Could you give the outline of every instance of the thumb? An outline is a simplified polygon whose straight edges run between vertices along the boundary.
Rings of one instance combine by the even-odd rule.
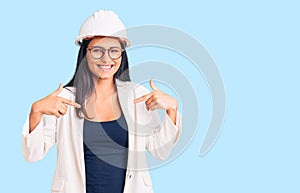
[[[55,90],[52,94],[57,95],[62,91],[63,87],[61,83],[59,84],[59,88]]]
[[[154,91],[159,90],[154,84],[153,80],[151,78],[150,82],[150,86]]]

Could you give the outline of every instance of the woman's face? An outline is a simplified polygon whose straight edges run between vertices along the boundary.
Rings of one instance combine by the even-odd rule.
[[[115,59],[111,58],[110,56],[114,57],[119,54],[120,48],[121,50],[121,45],[118,39],[117,38],[109,37],[94,37],[91,41],[88,46],[87,54],[86,55],[89,69],[95,78],[104,79],[108,79],[113,78],[113,76],[118,70],[121,64],[122,57],[120,56],[119,58]],[[103,56],[99,58],[98,57],[102,55],[103,52]],[[98,59],[95,59],[95,55],[96,57]]]

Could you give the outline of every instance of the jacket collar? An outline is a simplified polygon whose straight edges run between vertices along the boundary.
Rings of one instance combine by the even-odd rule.
[[[116,78],[114,79],[117,86],[118,87],[126,86],[127,84],[127,82],[120,80]]]

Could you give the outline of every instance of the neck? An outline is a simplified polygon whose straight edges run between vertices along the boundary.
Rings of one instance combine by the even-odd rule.
[[[115,87],[114,80],[113,78],[105,79],[98,78],[97,82],[96,80],[95,83],[95,93],[97,96],[104,97],[111,97],[111,96],[115,91]]]

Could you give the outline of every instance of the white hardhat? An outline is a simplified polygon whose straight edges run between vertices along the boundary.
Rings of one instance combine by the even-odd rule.
[[[82,25],[80,29],[79,35],[77,37],[75,41],[75,44],[79,46],[81,45],[83,39],[90,38],[92,38],[96,36],[103,36],[118,37],[124,44],[125,42],[125,47],[130,45],[130,43],[127,37],[127,33],[124,25],[117,15],[112,11],[108,10],[100,10],[96,12],[85,21]]]

